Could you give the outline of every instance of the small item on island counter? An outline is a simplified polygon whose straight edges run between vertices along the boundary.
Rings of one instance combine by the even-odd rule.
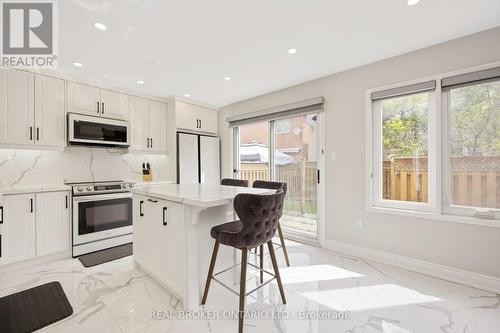
[[[152,175],[151,166],[149,162],[145,163],[143,161],[142,165],[143,169],[143,181],[151,181],[153,180]]]

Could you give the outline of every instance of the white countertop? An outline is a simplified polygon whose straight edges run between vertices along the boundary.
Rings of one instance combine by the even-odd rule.
[[[0,195],[24,194],[31,193],[49,192],[62,191],[70,191],[71,187],[63,184],[59,185],[55,185],[30,185],[18,186],[12,187],[0,188]]]
[[[273,194],[275,190],[244,187],[224,186],[216,184],[166,184],[164,185],[141,186],[133,190],[133,193],[149,196],[156,198],[172,201],[194,206],[206,208],[225,205],[231,202],[237,194],[243,193],[266,194]]]

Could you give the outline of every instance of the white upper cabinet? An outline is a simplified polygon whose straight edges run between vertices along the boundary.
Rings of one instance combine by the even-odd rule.
[[[117,119],[127,119],[127,95],[109,90],[101,89],[101,115],[105,117]]]
[[[192,104],[181,101],[176,101],[175,110],[176,126],[178,130],[186,130],[192,132],[200,132],[204,133],[217,134],[218,111],[193,104]]]
[[[34,202],[34,194],[21,194],[19,195],[4,195],[0,202],[0,221],[3,221],[0,225],[1,245],[1,249],[0,264],[6,264],[28,259],[35,257],[35,225]]]
[[[72,82],[68,82],[68,112],[92,115],[115,119],[126,120],[127,118],[127,98],[125,94],[120,93],[88,85]]]
[[[69,250],[70,244],[70,225],[69,202],[69,192],[64,191],[60,192],[36,193],[36,255],[41,256]]]
[[[150,147],[151,151],[158,152],[165,152],[167,149],[167,107],[165,103],[154,101],[149,101],[149,109],[150,137]]]
[[[10,69],[2,67],[0,69],[0,143],[4,144],[27,145],[34,143],[34,74],[28,72]]]
[[[65,81],[58,79],[40,75],[35,75],[35,113],[34,140],[37,145],[56,147],[65,147],[65,130],[66,126],[65,109]]]
[[[145,151],[157,153],[166,153],[167,149],[167,104],[133,96],[128,96],[128,115],[130,123],[131,133],[131,144],[130,149],[137,151]]]

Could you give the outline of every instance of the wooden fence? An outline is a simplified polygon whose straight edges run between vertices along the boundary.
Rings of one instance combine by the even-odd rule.
[[[317,167],[316,162],[308,162],[304,160],[298,163],[294,163],[280,166],[276,166],[276,173],[275,177],[276,181],[286,182],[288,188],[287,197],[287,201],[300,202],[300,210],[302,214],[308,210],[307,207],[315,206],[317,194]],[[256,180],[269,180],[269,167],[267,163],[241,163],[240,170],[240,178],[248,180],[250,185]]]
[[[453,157],[451,163],[452,181],[451,188],[451,203],[459,205],[495,208],[500,208],[500,157],[468,157]],[[383,195],[384,199],[428,202],[428,175],[427,158],[396,158],[383,162]]]

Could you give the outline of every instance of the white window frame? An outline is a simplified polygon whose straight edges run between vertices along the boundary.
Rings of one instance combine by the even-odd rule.
[[[417,221],[421,219],[440,222],[447,222],[489,227],[500,228],[500,218],[490,219],[473,215],[474,208],[468,207],[447,207],[447,199],[450,192],[448,179],[447,156],[448,152],[447,141],[448,122],[447,97],[440,84],[442,79],[457,75],[472,73],[493,68],[500,66],[500,60],[491,63],[438,74],[414,80],[367,90],[365,99],[366,103],[365,141],[366,153],[365,151],[366,160],[365,207],[368,212],[417,218],[409,221]],[[430,206],[426,209],[419,210],[414,207],[402,205],[398,201],[393,205],[378,206],[374,199],[374,183],[373,178],[374,172],[373,167],[374,163],[373,154],[373,103],[371,97],[373,92],[405,86],[431,80],[436,80],[435,98],[434,127],[429,122],[429,136],[432,129],[436,139],[434,145],[429,140],[429,157],[433,148],[434,161],[433,165],[435,177],[434,181],[428,180],[429,194],[434,191],[434,201],[429,197]]]
[[[383,184],[382,165],[382,129],[381,104],[384,99],[372,101],[369,96],[370,109],[370,127],[369,132],[371,152],[370,181],[371,206],[383,208],[399,209],[411,211],[436,212],[436,201],[437,187],[436,189],[437,151],[436,147],[437,139],[437,97],[437,90],[410,93],[405,95],[425,93],[429,96],[427,116],[427,136],[428,158],[428,202],[418,202],[384,199],[382,188]],[[370,92],[370,96],[375,90]]]
[[[441,138],[443,147],[442,162],[442,212],[446,214],[469,217],[474,218],[478,218],[482,215],[487,218],[482,218],[488,220],[488,216],[491,216],[492,221],[500,219],[500,209],[475,207],[471,206],[452,205],[450,198],[452,194],[451,172],[450,159],[451,155],[450,152],[449,135],[450,131],[449,120],[449,98],[450,92],[452,89],[443,90],[441,94],[442,125],[442,134]]]

